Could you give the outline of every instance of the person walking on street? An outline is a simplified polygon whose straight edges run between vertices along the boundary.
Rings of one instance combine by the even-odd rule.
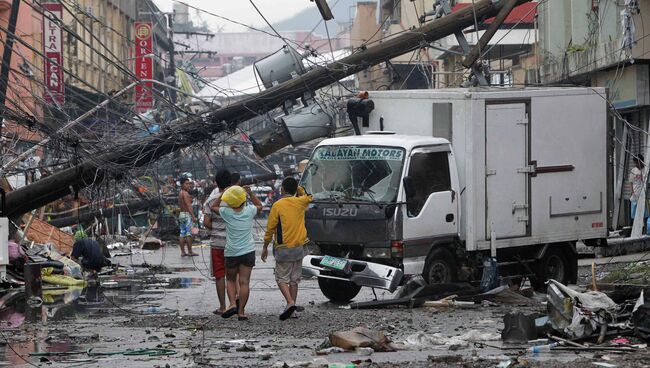
[[[215,278],[216,288],[219,304],[219,308],[212,313],[220,315],[225,311],[226,305],[225,297],[226,293],[225,268],[225,260],[224,251],[226,243],[226,226],[222,218],[211,207],[215,200],[220,197],[227,188],[230,187],[231,173],[227,170],[220,170],[215,174],[215,179],[217,187],[210,193],[203,206],[204,220],[204,224],[210,232],[211,257],[212,273]]]
[[[226,288],[230,305],[222,314],[222,318],[228,318],[237,313],[240,321],[248,320],[245,309],[249,296],[249,286],[252,269],[255,265],[255,245],[253,235],[253,227],[255,218],[262,210],[262,204],[256,196],[252,195],[249,187],[231,186],[218,198],[214,202],[212,209],[218,212],[226,225],[226,246],[224,251],[226,272]],[[253,205],[247,204],[247,196],[252,201]],[[229,207],[221,206],[222,201],[226,203]],[[240,289],[237,297],[237,285]]]
[[[276,281],[280,290],[286,301],[286,307],[280,316],[280,320],[287,320],[297,309],[296,303],[299,284],[302,272],[302,261],[306,252],[305,247],[308,241],[305,223],[305,213],[312,199],[311,195],[307,195],[302,187],[299,187],[296,179],[289,177],[283,180],[281,192],[283,197],[275,202],[270,211],[261,259],[265,263],[268,256],[268,247],[274,236],[275,238],[273,253],[276,261],[275,270]]]
[[[192,228],[197,221],[192,206],[193,197],[189,194],[190,186],[190,182],[188,178],[182,178],[180,182],[181,184],[181,190],[179,194],[178,202],[180,209],[179,221],[180,231],[180,244],[181,256],[197,256],[198,254],[194,253],[192,249]],[[185,252],[185,246],[187,246],[187,252]]]

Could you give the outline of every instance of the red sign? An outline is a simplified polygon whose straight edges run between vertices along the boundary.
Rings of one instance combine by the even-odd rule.
[[[135,72],[138,79],[153,79],[153,60],[151,57],[153,52],[152,31],[152,22],[135,22],[135,35],[136,39],[135,56]],[[135,87],[136,109],[137,112],[143,112],[152,109],[154,105],[153,92],[153,82],[143,82]]]
[[[62,4],[58,3],[43,3],[42,6],[44,10],[43,23],[43,48],[45,57],[44,62],[44,79],[45,85],[44,98],[47,103],[51,104],[55,102],[63,105],[65,97],[63,63],[63,39],[62,30],[59,24],[62,18]]]

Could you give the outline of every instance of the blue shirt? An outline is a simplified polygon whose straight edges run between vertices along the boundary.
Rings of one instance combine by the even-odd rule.
[[[224,255],[227,257],[234,257],[243,255],[255,251],[255,246],[252,229],[253,230],[254,217],[257,215],[257,207],[246,204],[241,211],[237,212],[233,209],[229,207],[219,207],[219,213],[226,224],[226,243]]]

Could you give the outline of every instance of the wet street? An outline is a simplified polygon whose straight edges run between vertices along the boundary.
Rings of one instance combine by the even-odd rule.
[[[258,258],[252,277],[250,302],[247,308],[251,320],[242,323],[235,318],[225,320],[211,313],[217,306],[215,285],[210,278],[209,247],[195,246],[198,257],[181,257],[178,247],[168,246],[159,250],[117,257],[113,260],[128,269],[126,274],[100,277],[101,287],[69,290],[44,290],[43,305],[29,306],[22,294],[4,295],[1,313],[0,365],[64,367],[81,366],[122,367],[168,367],[204,366],[227,367],[258,366],[322,366],[328,363],[351,363],[378,366],[448,366],[464,362],[470,366],[494,366],[511,359],[547,365],[549,359],[565,362],[578,360],[574,365],[593,366],[592,362],[618,358],[619,366],[627,364],[619,357],[558,351],[532,356],[521,345],[500,350],[499,331],[503,327],[502,316],[513,309],[513,305],[479,306],[469,309],[428,308],[410,309],[352,310],[329,303],[319,290],[315,280],[303,280],[298,300],[305,310],[284,323],[277,318],[285,305],[274,281],[272,260],[265,264]],[[331,332],[351,329],[358,326],[384,331],[392,341],[406,349],[395,352],[376,352],[368,356],[352,352],[317,355],[317,351]],[[516,306],[519,311],[544,313],[546,307],[537,303],[531,306]],[[374,298],[372,291],[364,289],[355,300],[368,301]],[[379,299],[393,298],[388,292],[376,291]],[[431,341],[431,335],[440,337],[440,341]],[[629,364],[636,363],[628,354]],[[465,338],[450,339],[463,334]]]

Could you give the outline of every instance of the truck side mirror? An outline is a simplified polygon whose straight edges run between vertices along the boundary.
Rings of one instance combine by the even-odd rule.
[[[411,177],[407,176],[403,178],[404,192],[405,190],[406,200],[408,201],[415,197],[416,193],[416,189],[414,181]]]

